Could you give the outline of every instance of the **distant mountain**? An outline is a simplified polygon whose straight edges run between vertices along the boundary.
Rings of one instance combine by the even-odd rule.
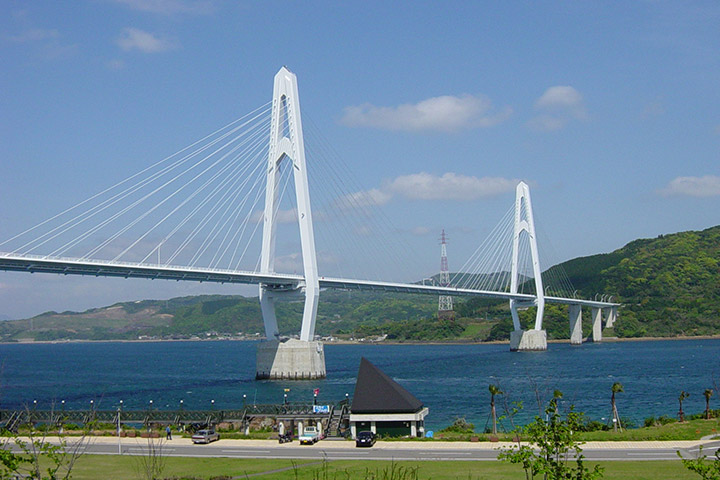
[[[574,259],[548,269],[544,277],[569,277],[579,298],[591,298],[598,292],[613,295],[613,301],[622,303],[614,333],[620,337],[720,334],[720,225],[700,232],[686,232],[635,241],[613,252]],[[47,312],[30,319],[0,321],[0,338],[4,341],[52,340],[97,340],[155,338],[209,338],[226,337],[256,338],[264,332],[257,298],[237,296],[206,295],[165,300],[146,300],[122,303],[81,312]],[[319,335],[342,335],[353,338],[384,338],[397,341],[474,341],[507,339],[512,326],[506,301],[481,298],[455,299],[455,319],[437,319],[437,297],[390,293],[336,291],[322,291],[316,330]],[[281,334],[295,334],[299,331],[303,304],[299,300],[278,303],[277,312]],[[567,307],[547,304],[544,325],[550,338],[568,338]],[[507,271],[493,276],[465,276],[471,282],[502,282],[507,280]],[[532,309],[521,313],[522,321],[529,325],[534,315]],[[589,311],[584,311],[585,332],[589,332]]]
[[[264,332],[258,299],[238,296],[204,295],[161,300],[148,300],[118,303],[108,307],[92,309],[82,312],[46,312],[30,319],[8,321],[0,323],[0,339],[5,341],[106,340],[123,340],[143,338],[176,339],[198,337],[233,337],[256,338]],[[416,319],[433,316],[437,307],[437,299],[425,296],[361,292],[327,291],[322,293],[322,301],[318,310],[316,333],[323,335],[342,333],[351,335],[359,324],[374,325],[402,319]],[[301,300],[278,302],[276,306],[279,326],[281,334],[290,335],[299,332],[303,305]]]

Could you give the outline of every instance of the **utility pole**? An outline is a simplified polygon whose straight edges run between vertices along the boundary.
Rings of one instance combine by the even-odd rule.
[[[443,228],[441,235],[440,243],[441,247],[441,265],[439,283],[441,287],[450,287],[449,270],[447,256],[447,237]],[[438,319],[449,319],[454,320],[455,316],[453,309],[453,297],[446,295],[439,296]]]

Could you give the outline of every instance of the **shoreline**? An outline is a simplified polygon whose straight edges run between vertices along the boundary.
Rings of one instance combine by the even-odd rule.
[[[33,340],[9,342],[0,342],[1,345],[61,344],[72,343],[150,343],[173,342],[209,342],[226,341],[249,342],[258,342],[264,339],[218,338],[216,339],[134,339],[78,340],[73,339],[61,340],[43,340],[37,341]],[[507,345],[510,341],[493,341],[483,342],[461,341],[433,341],[429,342],[411,341],[400,342],[386,341],[360,341],[338,340],[339,341],[322,342],[326,345],[444,345]],[[635,337],[631,338],[619,337],[604,337],[602,343],[644,341],[687,340],[720,340],[720,334],[715,335],[682,336],[664,337]],[[556,344],[569,343],[569,339],[552,339],[547,341],[548,344]],[[593,343],[589,336],[583,343]]]

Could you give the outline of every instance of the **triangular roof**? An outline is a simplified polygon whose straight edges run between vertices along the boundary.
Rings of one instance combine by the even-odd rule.
[[[356,414],[377,413],[415,413],[423,408],[422,402],[379,369],[363,356],[361,360],[350,413]]]

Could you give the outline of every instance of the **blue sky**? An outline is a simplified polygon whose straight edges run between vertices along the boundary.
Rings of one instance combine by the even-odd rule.
[[[73,2],[28,2],[8,0],[0,5],[0,136],[2,175],[0,179],[0,241],[111,185],[270,100],[274,73],[284,64],[298,75],[303,116],[311,119],[354,172],[355,182],[380,203],[396,228],[386,233],[389,243],[409,243],[424,259],[403,274],[409,282],[433,273],[439,266],[437,238],[443,227],[450,234],[450,269],[459,267],[513,202],[514,184],[520,178],[530,183],[537,221],[557,253],[556,261],[613,250],[634,239],[718,225],[720,206],[720,7],[715,1],[559,2],[256,2],[200,0],[80,0]],[[198,293],[253,293],[247,289],[0,273],[0,314],[16,319],[49,310],[83,309],[124,300],[163,298]]]

